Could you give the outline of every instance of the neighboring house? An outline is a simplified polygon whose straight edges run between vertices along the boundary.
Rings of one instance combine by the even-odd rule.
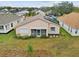
[[[0,14],[3,14],[7,12],[4,11],[0,10]]]
[[[69,33],[73,36],[79,36],[79,13],[72,12],[72,13],[65,15],[64,15],[60,17],[58,17],[59,22],[61,27],[62,27]]]
[[[5,9],[1,10],[0,9],[0,14],[10,13],[12,12],[10,12]]]
[[[43,11],[39,10],[38,10],[35,12],[40,14],[38,15],[45,16],[45,13]]]
[[[54,35],[58,35],[60,32],[60,26],[57,24],[50,21],[39,15],[35,15],[37,16],[30,17],[28,20],[26,17],[26,21],[25,21],[22,23],[18,25],[17,24],[16,31],[16,32],[17,37],[18,35],[23,36],[34,36],[38,37],[45,36]]]
[[[10,31],[11,30],[16,27],[17,24],[22,22],[23,21],[22,17],[20,17],[14,14],[10,14],[6,13],[4,14],[0,14],[0,33],[6,33]]]
[[[23,10],[15,13],[15,14],[19,16],[23,16],[25,14],[30,12],[26,10]]]
[[[51,15],[52,10],[50,10],[46,12],[45,11],[46,15]]]
[[[10,9],[9,12],[14,13],[18,12],[18,10],[14,9]]]

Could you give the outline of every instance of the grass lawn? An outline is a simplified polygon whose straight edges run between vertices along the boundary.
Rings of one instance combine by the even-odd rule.
[[[60,31],[61,35],[60,33],[59,37],[47,38],[32,38],[24,40],[21,39],[17,39],[15,36],[15,31],[14,30],[7,34],[0,34],[0,56],[75,56],[79,56],[79,37],[73,37],[68,34],[65,30],[61,28]],[[28,46],[31,45],[33,50],[33,53],[32,51],[31,55],[28,54]]]

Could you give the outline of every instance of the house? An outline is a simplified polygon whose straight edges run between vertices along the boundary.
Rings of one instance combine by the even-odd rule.
[[[0,14],[10,13],[12,12],[10,12],[6,9],[2,9],[4,10],[0,10]]]
[[[45,16],[45,13],[44,12],[40,10],[36,10],[36,13],[39,13],[41,16]]]
[[[15,14],[19,16],[23,16],[25,14],[30,12],[26,10],[23,10],[15,13]]]
[[[4,13],[6,14],[0,14],[0,33],[6,33],[10,31],[11,30],[16,27],[17,24],[22,22],[23,21],[22,17],[20,17],[14,14]]]
[[[52,10],[50,10],[46,12],[45,11],[46,15],[51,15],[52,13],[51,14]]]
[[[64,28],[67,32],[73,36],[79,36],[79,13],[73,12],[72,13],[65,15],[64,15],[60,17],[58,17],[59,22],[60,26]]]
[[[26,21],[22,22],[21,24],[17,25],[16,30],[16,35],[19,36],[33,36],[38,37],[45,36],[54,35],[58,35],[60,32],[59,28],[60,30],[60,26],[59,25],[48,20],[42,16],[41,15],[37,15],[29,18],[26,18]]]

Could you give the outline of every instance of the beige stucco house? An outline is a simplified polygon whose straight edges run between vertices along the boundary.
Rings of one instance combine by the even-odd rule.
[[[57,24],[50,21],[46,19],[42,16],[38,15],[28,18],[26,16],[26,20],[22,23],[18,25],[17,24],[16,31],[16,35],[25,36],[34,36],[38,37],[43,36],[56,35],[58,35],[60,32],[60,26]]]

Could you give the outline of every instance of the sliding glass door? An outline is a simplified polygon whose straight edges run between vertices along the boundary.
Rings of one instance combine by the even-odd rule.
[[[38,37],[45,36],[46,36],[46,29],[31,29],[31,35],[34,36]]]
[[[36,32],[36,36],[39,37],[41,36],[41,30],[37,29]]]

